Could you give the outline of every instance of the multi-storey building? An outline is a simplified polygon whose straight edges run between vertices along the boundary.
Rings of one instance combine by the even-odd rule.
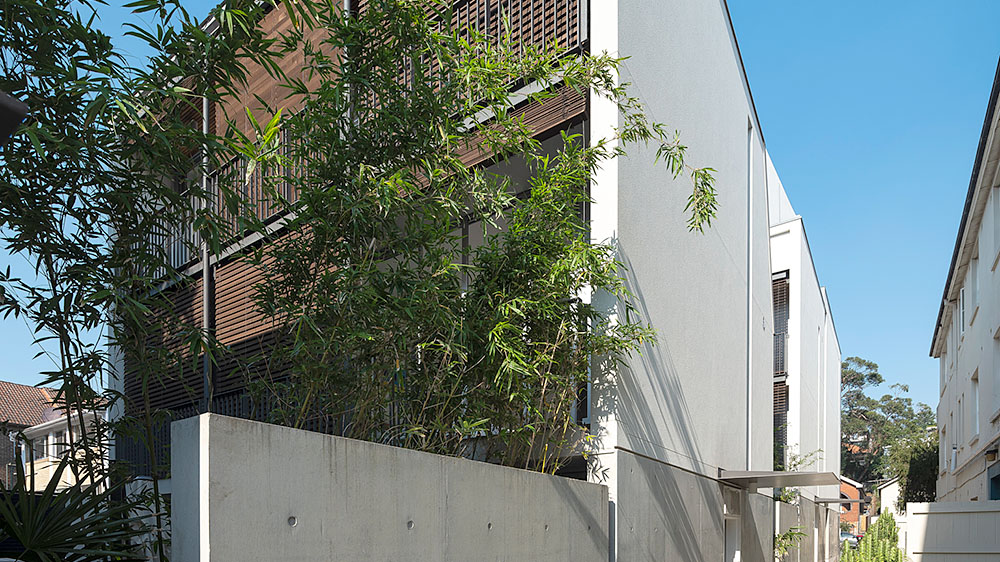
[[[840,472],[840,410],[839,406],[841,353],[827,292],[819,282],[802,217],[795,212],[769,157],[767,161],[771,267],[774,316],[774,402],[775,468],[779,470],[813,470],[827,472]],[[799,490],[800,511],[812,511],[814,523],[836,526],[838,504],[829,503],[829,499],[839,497],[838,485],[810,486]]]
[[[940,361],[940,395],[937,413],[940,449],[937,497],[938,501],[1000,500],[1000,465],[997,461],[997,450],[1000,439],[1000,269],[1000,187],[996,181],[1000,157],[998,95],[1000,88],[1000,68],[998,68],[986,112],[960,225],[932,340],[930,355]]]
[[[628,268],[626,281],[645,319],[657,330],[657,342],[629,358],[613,384],[589,394],[582,420],[596,440],[591,469],[573,475],[597,480],[610,487],[613,560],[771,560],[775,518],[770,486],[838,482],[817,473],[802,481],[773,471],[773,323],[767,152],[726,4],[701,0],[645,1],[527,0],[503,3],[516,36],[539,42],[552,39],[572,50],[625,57],[622,76],[653,117],[681,131],[691,161],[715,167],[720,206],[717,219],[704,235],[689,233],[682,210],[691,185],[656,163],[655,147],[632,146],[627,157],[608,162],[595,174],[589,215],[592,240],[614,242]],[[263,274],[224,254],[204,263],[178,246],[177,263],[195,278],[175,299],[189,318],[207,315],[217,338],[235,354],[264,350],[275,337],[252,304],[252,287]],[[620,120],[612,103],[564,88],[551,100],[516,107],[541,140],[573,127],[591,140],[610,137]],[[196,413],[202,394],[202,373],[188,373],[185,383],[158,387],[152,397],[157,407],[174,410],[178,417]],[[241,379],[221,376],[230,370],[225,358],[216,366],[213,411],[226,415],[252,416]],[[496,14],[497,0],[458,0],[454,5],[459,24],[491,28],[490,14]],[[817,519],[809,537],[813,559],[833,560],[837,556],[836,525]],[[245,102],[253,105],[254,94],[276,102],[279,90],[263,75],[251,79]],[[138,446],[122,441],[117,452],[146,471]],[[274,10],[261,23],[267,30],[282,27],[283,10]],[[212,268],[211,298],[201,299],[203,268]],[[836,409],[838,396],[824,392],[825,408]],[[471,244],[484,225],[467,224]],[[126,374],[125,393],[136,395],[138,387]],[[470,155],[470,163],[488,165],[486,156]]]

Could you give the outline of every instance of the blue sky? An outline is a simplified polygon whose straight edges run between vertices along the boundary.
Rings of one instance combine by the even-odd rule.
[[[878,362],[887,381],[908,384],[915,399],[936,406],[938,394],[938,365],[927,355],[1000,50],[996,22],[1000,20],[1000,1],[957,1],[800,2],[769,0],[730,0],[730,9],[767,146],[796,211],[803,216],[820,279],[828,288],[844,357],[856,355]]]
[[[821,281],[828,287],[844,356],[858,355],[879,362],[888,381],[909,383],[913,397],[934,406],[937,401],[937,364],[928,357],[929,344],[1000,48],[996,24],[1000,19],[1000,2],[982,0],[953,2],[897,1],[821,3],[768,0],[731,0],[730,8],[768,148],[796,210],[803,215]],[[31,336],[21,323],[11,320],[0,323],[0,357],[5,358],[1,378],[31,384],[40,381],[38,371],[48,368],[45,358],[32,361]],[[101,27],[111,36],[121,36],[125,11],[102,7]],[[197,16],[206,14],[211,2],[200,0],[185,4]],[[134,41],[118,43],[126,50],[137,48]]]

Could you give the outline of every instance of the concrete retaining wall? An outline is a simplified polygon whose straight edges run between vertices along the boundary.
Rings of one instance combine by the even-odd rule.
[[[172,497],[173,560],[180,562],[211,562],[259,560],[304,561],[367,560],[374,561],[403,560],[454,561],[499,560],[608,561],[608,488],[590,483],[216,415],[206,414],[172,424]]]
[[[798,526],[805,536],[798,546],[790,550],[783,562],[809,562],[820,561],[833,562],[839,559],[840,548],[839,539],[839,514],[825,505],[817,504],[805,497],[799,497],[797,505],[777,501],[777,532],[784,533],[794,526]]]
[[[741,562],[772,562],[774,503],[771,498],[730,487],[715,480],[625,451],[618,451],[618,547],[617,560],[623,562],[657,562],[661,561],[696,562],[725,560],[726,550],[725,532],[727,507],[729,513],[738,513],[728,524],[739,524],[741,537]],[[736,505],[724,506],[731,499]]]
[[[1000,501],[907,503],[904,529],[900,534],[900,546],[905,548],[907,558],[912,562],[965,562],[1000,561]]]

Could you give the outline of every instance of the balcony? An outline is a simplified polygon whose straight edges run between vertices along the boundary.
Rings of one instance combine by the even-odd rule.
[[[452,24],[456,29],[471,30],[483,34],[495,45],[503,41],[523,48],[528,45],[556,45],[570,52],[578,52],[587,41],[588,31],[587,0],[456,0],[452,6]],[[247,161],[242,158],[235,158],[214,170],[210,178],[210,189],[214,192],[216,201],[220,198],[220,181],[239,186],[236,195],[246,207],[241,212],[249,212],[260,221],[274,221],[281,208],[266,196],[265,177],[260,167],[247,175]],[[188,221],[178,224],[170,224],[165,219],[148,238],[149,243],[164,250],[163,260],[170,268],[182,272],[196,263],[199,258],[200,236]],[[224,224],[229,230],[230,240],[239,240],[243,233],[239,232],[236,214],[224,208],[219,210]],[[294,202],[296,195],[291,185],[281,185],[277,189],[285,199]],[[287,156],[291,151],[292,141],[283,129],[281,141]],[[407,65],[400,69],[401,79],[406,80],[412,79],[412,68]],[[161,278],[167,273],[166,268],[161,268],[152,275]],[[288,174],[289,170],[271,170],[274,175]],[[359,0],[356,4],[358,10],[363,10],[366,2]],[[187,181],[200,181],[199,177]]]

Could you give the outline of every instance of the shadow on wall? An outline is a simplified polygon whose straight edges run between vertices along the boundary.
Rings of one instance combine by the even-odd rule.
[[[608,551],[611,538],[610,521],[605,522],[597,519],[588,508],[585,500],[569,486],[564,485],[561,478],[550,478],[547,483],[553,486],[569,512],[574,513],[587,523],[587,535],[597,551]]]
[[[653,459],[684,457],[704,473],[716,470],[704,462],[697,438],[692,429],[693,423],[688,399],[680,382],[680,375],[673,361],[669,342],[659,339],[654,343],[648,342],[625,364],[616,367],[603,362],[597,372],[618,374],[595,382],[595,409],[617,413],[619,435],[627,435],[627,439],[610,445],[626,444],[635,452]],[[655,461],[630,463],[629,474],[619,467],[618,533],[623,535],[635,527],[660,525],[665,530],[666,552],[674,559],[692,562],[722,558],[724,519],[722,503],[722,485],[716,481]],[[641,319],[648,321],[650,315],[643,290],[634,274],[626,251],[619,245],[618,260],[628,268],[623,272],[626,287],[633,296],[632,304]],[[632,554],[650,560],[661,548],[647,540],[628,541],[643,544],[646,552]],[[745,556],[744,560],[765,560],[761,544],[747,546],[756,556]],[[627,503],[630,499],[635,502],[653,502],[652,510]],[[653,529],[645,529],[646,537],[657,537]],[[623,542],[619,548],[629,549],[637,545]],[[636,516],[643,511],[655,511],[642,518]],[[622,490],[630,485],[635,491]]]

